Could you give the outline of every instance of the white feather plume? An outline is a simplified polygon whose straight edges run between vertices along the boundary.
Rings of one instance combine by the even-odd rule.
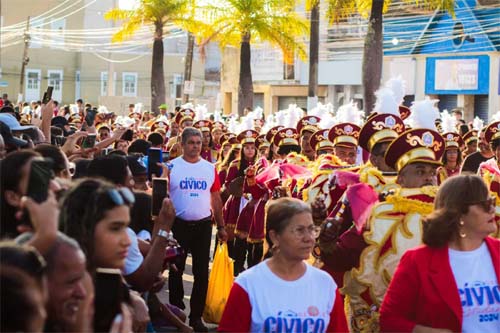
[[[70,104],[70,113],[73,114],[77,114],[79,111],[78,106],[75,104]]]
[[[276,112],[275,121],[275,125],[273,126],[277,126],[280,125],[285,126],[286,112],[283,110]]]
[[[399,104],[395,98],[394,94],[392,90],[388,88],[382,88],[375,92],[376,98],[376,103],[374,108],[374,112],[381,114],[390,114],[400,117],[399,108]]]
[[[325,104],[320,103],[322,102],[317,102],[319,103],[315,107],[310,110],[309,109],[308,115],[315,116],[319,117],[321,120],[324,116],[325,117],[326,114],[333,113],[333,106],[331,103]]]
[[[182,105],[181,104],[181,109],[189,109],[193,110],[194,109],[194,105],[190,102],[187,103]]]
[[[427,129],[436,130],[435,120],[439,118],[439,109],[435,106],[438,100],[431,100],[427,95],[424,100],[418,101],[413,102],[411,108],[411,114],[409,118],[409,123],[412,129],[416,129],[418,128],[423,129]]]
[[[201,105],[199,104],[197,105],[196,105],[194,109],[195,115],[195,119],[198,120],[205,120],[209,118],[207,116],[208,110],[205,104]]]
[[[107,108],[107,107],[102,105],[98,107],[98,113],[102,113],[106,114],[111,113]]]
[[[252,111],[254,119],[261,119],[263,118],[263,114],[264,110],[260,107],[258,106]]]
[[[336,118],[329,113],[326,113],[321,119],[321,120],[319,123],[319,128],[324,129],[329,129],[335,125],[337,124],[337,122]]]
[[[442,119],[441,127],[443,131],[443,133],[453,132],[457,132],[457,122],[456,118],[452,115],[446,110],[444,110],[441,114],[441,121]]]
[[[135,124],[135,120],[129,117],[122,116],[118,116],[115,121],[115,124],[125,128],[129,128],[129,127],[134,125]]]
[[[221,110],[215,110],[213,116],[214,114],[214,122],[221,121],[219,122],[224,122],[222,116]]]
[[[406,83],[402,78],[400,75],[396,77],[393,77],[386,82],[385,86],[391,90],[393,92],[395,100],[398,105],[402,105],[404,97],[406,94]]]
[[[254,119],[251,117],[247,116],[241,117],[240,120],[240,124],[238,128],[238,131],[234,133],[238,134],[244,131],[249,130],[253,130],[254,128]]]
[[[232,116],[229,118],[228,125],[228,131],[232,133],[238,134],[238,123],[236,117]]]
[[[490,122],[500,121],[500,111],[498,111],[494,114],[493,115]]]
[[[473,121],[473,129],[478,130],[476,131],[481,131],[481,130],[484,126],[484,121],[480,118],[476,116]]]
[[[267,116],[264,124],[261,129],[261,133],[267,133],[271,128],[275,126],[274,123],[274,114],[273,116],[272,114]]]
[[[361,111],[357,108],[356,104],[352,101],[340,107],[337,111],[337,119],[338,123],[342,123],[346,122],[355,124],[361,126],[363,122],[362,115],[363,115],[363,111]]]

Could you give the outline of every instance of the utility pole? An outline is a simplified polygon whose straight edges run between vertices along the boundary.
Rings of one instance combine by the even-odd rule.
[[[24,33],[24,50],[23,54],[21,72],[20,81],[20,85],[19,94],[23,94],[24,89],[23,88],[24,84],[25,70],[26,66],[29,62],[28,51],[30,39],[29,29],[30,27],[30,16],[28,16],[26,25],[26,29]]]
[[[114,68],[114,64],[112,61],[112,53],[108,51],[108,65],[107,92],[107,96],[114,96],[115,94],[115,82],[114,78],[115,74]],[[118,8],[118,0],[114,0],[113,3],[113,8]],[[112,24],[111,22],[113,29],[116,25],[115,20],[112,20]],[[110,103],[109,99],[107,103]]]

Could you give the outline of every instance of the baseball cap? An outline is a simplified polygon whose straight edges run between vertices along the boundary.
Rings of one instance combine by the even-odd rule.
[[[26,141],[13,136],[11,129],[4,122],[0,121],[0,134],[4,140],[4,143],[7,145],[21,147],[26,147],[29,143]]]
[[[9,127],[11,131],[20,131],[35,128],[35,126],[21,126],[18,120],[14,116],[9,113],[0,113],[0,122],[2,122]]]

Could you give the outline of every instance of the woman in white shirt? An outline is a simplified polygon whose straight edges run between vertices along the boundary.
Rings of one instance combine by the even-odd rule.
[[[218,330],[222,332],[347,332],[347,327],[342,299],[332,278],[325,272],[306,264],[304,260],[309,258],[318,232],[313,223],[310,206],[302,201],[291,198],[282,198],[269,203],[266,216],[266,239],[272,252],[272,257],[249,269],[238,276],[231,290]]]
[[[441,185],[435,200],[435,211],[424,221],[423,246],[407,251],[402,258],[384,298],[380,314],[381,332],[419,332],[434,333],[443,332],[486,333],[500,332],[500,240],[489,237],[498,229],[495,213],[496,197],[491,197],[486,185],[478,175],[462,175],[449,178]]]

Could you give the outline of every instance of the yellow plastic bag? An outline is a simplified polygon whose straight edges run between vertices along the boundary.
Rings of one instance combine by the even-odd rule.
[[[203,316],[204,321],[206,322],[218,324],[220,321],[232,286],[234,281],[234,271],[233,260],[229,258],[227,244],[224,242],[217,247],[209,279],[207,295]]]

